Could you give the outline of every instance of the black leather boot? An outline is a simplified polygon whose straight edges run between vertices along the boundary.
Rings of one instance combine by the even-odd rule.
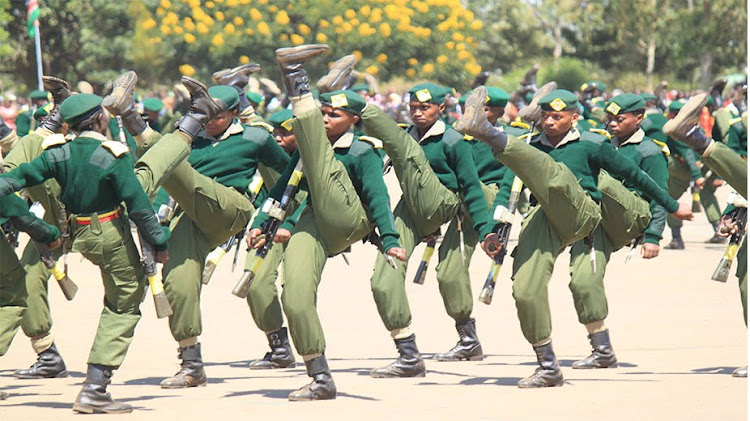
[[[112,92],[103,99],[102,106],[108,110],[113,115],[117,115],[121,116],[124,126],[132,136],[136,136],[141,134],[146,129],[147,124],[140,114],[136,111],[133,95],[134,88],[137,82],[137,74],[133,71],[127,71],[119,76],[113,83],[113,87]]]
[[[662,130],[665,134],[686,144],[700,155],[702,155],[712,141],[711,137],[707,137],[699,127],[700,118],[703,108],[707,101],[708,95],[703,93],[692,96],[680,110],[676,116],[665,123]]]
[[[284,327],[277,331],[269,333],[267,335],[271,352],[266,353],[262,359],[251,362],[249,366],[250,369],[269,369],[292,368],[296,366],[295,358],[288,338],[287,328]]]
[[[555,356],[551,343],[534,348],[539,366],[532,375],[518,382],[518,388],[540,388],[547,387],[562,386],[563,382],[563,377]]]
[[[15,370],[14,377],[21,379],[60,378],[67,377],[68,373],[62,357],[53,342],[52,346],[38,354],[38,359],[29,369]]]
[[[609,333],[608,329],[603,331],[588,335],[590,343],[592,347],[592,354],[582,360],[574,362],[571,367],[575,369],[612,368],[617,368],[617,359],[610,342]]]
[[[249,76],[254,73],[258,72],[261,68],[259,64],[255,63],[250,63],[229,69],[224,69],[213,73],[212,77],[215,83],[219,85],[224,85],[231,86],[236,89],[239,95],[239,109],[244,110],[251,105],[245,94],[245,88],[249,81]]]
[[[400,355],[395,361],[388,365],[383,367],[373,369],[370,374],[372,378],[416,377],[424,377],[426,373],[425,365],[417,347],[414,333],[407,338],[394,340],[397,348]]]
[[[187,387],[205,386],[207,382],[206,374],[204,368],[202,360],[200,343],[195,345],[178,349],[178,356],[182,361],[180,370],[173,377],[165,379],[161,383],[161,387],[166,389],[189,388]]]
[[[55,106],[59,106],[63,101],[72,95],[72,93],[70,90],[70,86],[68,82],[62,79],[50,76],[43,76],[43,84],[46,90],[50,91],[52,95]]]
[[[347,88],[347,85],[351,82],[349,77],[357,60],[354,55],[347,55],[337,60],[326,75],[319,79],[316,85],[321,94]]]
[[[746,378],[747,378],[747,366],[743,366],[745,367],[740,367],[734,370],[732,374],[733,377]]]
[[[194,138],[212,118],[221,112],[228,109],[227,105],[221,101],[213,98],[208,94],[207,87],[197,80],[184,76],[180,80],[190,94],[191,100],[190,106],[186,115],[181,118],[176,124],[176,128]]]
[[[330,49],[326,44],[312,44],[310,45],[302,45],[295,47],[281,48],[276,50],[276,59],[283,76],[282,79],[289,97],[298,97],[310,92],[310,86],[307,74],[303,67],[304,63],[321,54]]]
[[[476,332],[475,319],[472,318],[464,322],[457,322],[456,326],[459,336],[459,340],[453,348],[446,353],[435,354],[434,359],[438,361],[460,361],[464,360],[475,361],[480,361],[484,359],[483,351]]]
[[[291,401],[301,401],[322,400],[335,399],[337,391],[329,369],[325,355],[323,355],[305,362],[308,374],[314,381],[296,391],[291,393],[287,398]]]
[[[685,246],[683,240],[681,236],[681,227],[671,228],[672,239],[669,244],[664,249],[679,250],[684,250]]]
[[[90,414],[94,413],[119,414],[130,413],[134,409],[130,405],[114,401],[111,396],[106,390],[107,385],[110,384],[113,371],[111,367],[104,366],[93,364],[89,364],[85,381],[81,390],[73,406],[73,410],[77,412]]]

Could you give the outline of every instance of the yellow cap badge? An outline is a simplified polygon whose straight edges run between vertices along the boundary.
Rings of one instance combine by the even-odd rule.
[[[430,93],[427,89],[421,89],[415,93],[415,95],[420,102],[427,102],[432,99],[432,95]]]
[[[556,111],[560,111],[566,108],[567,104],[560,98],[557,98],[552,101],[549,104],[552,109]]]
[[[345,94],[339,94],[331,96],[331,103],[332,107],[337,108],[343,108],[347,106],[348,106],[348,101]]]
[[[618,115],[621,109],[621,107],[617,104],[614,102],[613,102],[609,104],[606,109],[607,112],[614,115]]]
[[[293,119],[288,119],[283,122],[282,122],[280,126],[288,131],[292,131],[293,129],[292,125]]]

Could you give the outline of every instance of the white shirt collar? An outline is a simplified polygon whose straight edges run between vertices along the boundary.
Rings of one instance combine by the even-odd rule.
[[[568,132],[565,136],[556,146],[551,143],[547,137],[548,136],[544,133],[541,134],[538,141],[542,143],[543,145],[551,147],[556,149],[561,147],[566,144],[580,139],[580,133],[577,128],[573,127]]]
[[[438,119],[423,136],[419,139],[419,143],[426,139],[432,136],[436,136],[444,134],[446,130],[446,124],[440,119]],[[418,129],[416,126],[412,126],[408,133],[414,138],[417,139],[418,137]]]
[[[332,147],[334,148],[332,149],[340,149],[349,148],[353,142],[354,138],[354,134],[352,132],[348,132],[346,133],[345,133],[335,141]]]

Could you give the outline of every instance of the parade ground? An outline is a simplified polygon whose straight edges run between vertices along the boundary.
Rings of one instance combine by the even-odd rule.
[[[553,320],[553,344],[566,381],[563,387],[534,390],[517,389],[517,381],[531,374],[537,365],[531,346],[522,337],[511,292],[510,257],[502,269],[492,305],[475,302],[474,316],[486,359],[478,362],[437,363],[427,359],[427,377],[404,379],[371,379],[369,371],[394,359],[398,354],[376,311],[369,283],[376,251],[372,245],[358,243],[349,255],[349,266],[340,255],[328,261],[318,295],[318,307],[327,338],[327,357],[339,392],[336,400],[305,403],[287,401],[287,395],[310,381],[299,356],[296,369],[251,372],[247,363],[264,355],[268,348],[265,336],[254,325],[246,302],[230,294],[244,265],[244,246],[237,269],[231,273],[231,253],[224,258],[202,296],[204,334],[200,337],[208,380],[207,387],[177,390],[161,390],[158,382],[178,371],[177,347],[165,321],[156,318],[151,297],[146,298],[132,347],[109,389],[116,399],[133,405],[136,410],[120,419],[157,420],[193,419],[198,420],[239,419],[380,420],[747,420],[747,381],[730,376],[733,369],[747,364],[747,339],[734,269],[726,285],[709,279],[726,246],[703,244],[713,233],[703,213],[684,226],[685,251],[663,250],[657,259],[645,261],[638,254],[626,265],[626,249],[614,254],[607,268],[606,284],[610,313],[607,322],[620,368],[596,370],[572,370],[571,363],[590,354],[585,328],[578,323],[569,289],[568,252],[560,254],[549,289]],[[72,253],[69,273],[80,289],[74,301],[66,301],[57,285],[50,284],[55,340],[71,374],[66,378],[46,380],[17,380],[12,371],[29,366],[37,357],[20,330],[9,352],[0,361],[0,388],[11,396],[0,404],[0,420],[73,420],[71,408],[85,376],[87,358],[102,306],[103,289],[97,268]],[[451,318],[446,315],[435,278],[434,258],[424,285],[411,284],[424,245],[418,246],[407,273],[407,287],[419,349],[427,357],[450,349],[458,338]],[[474,297],[478,295],[491,263],[488,257],[478,250],[471,266]],[[392,173],[387,176],[393,206],[399,190]],[[722,206],[730,189],[724,186],[716,193]],[[669,242],[669,229],[665,229],[662,247]],[[515,224],[513,239],[521,227]]]

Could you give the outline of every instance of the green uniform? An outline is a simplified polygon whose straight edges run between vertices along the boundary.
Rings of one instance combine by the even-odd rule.
[[[6,353],[19,326],[26,310],[27,294],[24,277],[24,270],[4,233],[0,228],[0,327],[0,357]],[[11,222],[20,230],[29,233],[33,240],[43,243],[50,243],[59,237],[59,230],[55,226],[48,224],[31,214],[25,201],[14,195],[0,197],[0,218],[11,218]]]
[[[747,133],[745,125],[747,122],[743,123],[742,118],[738,117],[738,118],[730,120],[730,125],[725,142],[728,147],[745,159],[747,158]]]
[[[612,248],[607,237],[599,224],[602,218],[602,193],[598,187],[601,170],[605,170],[614,176],[624,179],[666,208],[669,213],[677,211],[678,204],[631,160],[622,158],[604,136],[589,132],[581,134],[573,128],[555,148],[543,134],[537,135],[529,146],[511,136],[504,151],[494,156],[516,173],[530,190],[538,204],[523,222],[518,245],[513,252],[513,293],[523,334],[530,343],[534,344],[551,337],[551,318],[547,290],[556,258],[567,245],[572,245],[570,266],[572,275],[570,286],[580,322],[584,324],[604,320],[608,312],[603,282],[585,274],[591,272],[587,247],[582,240],[590,236],[595,249],[598,270],[603,271]],[[623,199],[636,197],[622,188]]]
[[[667,137],[666,143],[670,151],[668,192],[673,198],[678,199],[683,193],[689,189],[691,181],[693,182],[698,179],[705,177],[707,169],[698,167],[697,163],[699,159],[693,150],[682,143]],[[702,189],[700,189],[700,200],[708,220],[712,224],[717,224],[721,217],[721,210],[715,195],[716,188],[712,184],[711,179],[707,179]],[[670,216],[666,219],[669,227],[674,229],[679,228],[683,225],[682,221]]]
[[[233,235],[245,228],[254,210],[248,195],[248,186],[260,162],[280,173],[290,159],[264,128],[246,127],[235,121],[227,129],[219,139],[200,137],[194,139],[188,161],[180,164],[162,183],[163,187],[176,201],[181,209],[169,223],[172,233],[170,259],[162,268],[166,294],[175,313],[170,318],[170,329],[175,340],[180,341],[197,337],[202,333],[200,298],[202,273],[208,253]],[[155,132],[144,132],[143,150],[159,140],[160,135]],[[152,194],[156,191],[145,189]]]
[[[325,339],[316,308],[317,292],[324,266],[328,257],[343,252],[352,244],[365,238],[376,226],[386,251],[399,246],[399,237],[393,222],[388,193],[382,177],[382,160],[369,142],[355,137],[353,133],[346,133],[332,145],[327,138],[322,117],[319,109],[309,109],[298,114],[293,122],[298,148],[281,177],[270,193],[270,197],[279,200],[298,160],[302,159],[304,176],[299,189],[308,192],[307,207],[302,211],[286,250],[283,266],[285,276],[282,301],[295,347],[300,355],[313,355],[325,352]],[[253,227],[259,227],[268,217],[262,212],[253,223]]]
[[[100,268],[105,290],[104,307],[88,363],[114,367],[120,367],[131,341],[135,327],[140,317],[139,307],[145,280],[143,268],[139,261],[139,255],[132,238],[128,221],[122,216],[116,216],[123,201],[127,207],[129,215],[156,250],[166,250],[169,231],[160,227],[148,200],[133,171],[132,160],[122,144],[107,141],[100,133],[84,132],[69,143],[60,135],[47,137],[43,146],[44,152],[37,158],[0,177],[0,196],[28,186],[37,185],[50,178],[56,178],[62,189],[60,198],[71,214],[73,250],[78,252]],[[115,218],[101,223],[98,215],[114,212]],[[82,218],[89,218],[89,224],[85,225]]]
[[[443,224],[455,218],[462,200],[472,221],[467,224],[466,235],[473,231],[483,239],[491,230],[487,203],[472,155],[471,144],[460,134],[440,121],[436,122],[417,143],[417,128],[413,126],[404,131],[387,115],[377,107],[367,106],[362,116],[367,133],[383,140],[385,151],[391,159],[402,189],[403,195],[394,212],[402,246],[409,257],[421,239],[435,232]],[[411,315],[405,288],[406,262],[396,262],[397,269],[393,270],[380,255],[377,259],[371,286],[380,316],[388,330],[392,331],[410,326]],[[458,322],[467,321],[471,316],[473,304],[469,274],[465,265],[447,265],[442,262],[460,260],[460,249],[457,236],[445,237],[439,251],[438,280],[440,290],[447,313]]]

